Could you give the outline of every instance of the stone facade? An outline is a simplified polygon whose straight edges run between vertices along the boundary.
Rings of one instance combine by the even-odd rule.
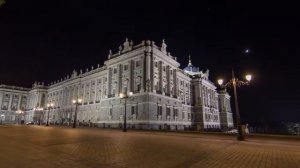
[[[26,110],[26,108],[28,100],[28,94],[30,90],[30,89],[25,88],[21,87],[10,86],[4,85],[0,85],[0,113],[2,122],[7,123],[14,123],[18,119],[16,116],[16,111],[20,109],[22,110]],[[25,119],[25,115],[19,117],[21,117],[21,121]]]
[[[134,92],[127,100],[126,107],[127,116],[126,117],[128,128],[145,129],[170,129],[174,130],[195,129],[199,130],[208,129],[220,129],[221,127],[233,127],[232,116],[230,105],[230,96],[225,92],[218,93],[214,84],[208,80],[209,72],[208,70],[204,73],[192,65],[191,59],[188,66],[182,70],[176,57],[172,56],[167,50],[167,46],[163,40],[161,46],[156,46],[153,41],[143,41],[137,45],[133,45],[133,42],[127,40],[119,47],[119,51],[114,54],[110,51],[108,57],[103,66],[92,67],[84,72],[82,70],[76,71],[62,79],[52,82],[47,86],[42,83],[35,82],[31,89],[12,87],[8,90],[6,85],[0,85],[0,102],[1,112],[6,111],[14,111],[21,108],[25,111],[27,121],[31,121],[35,122],[39,119],[45,120],[45,112],[49,113],[49,122],[66,123],[73,122],[73,118],[75,107],[72,103],[72,99],[81,98],[82,102],[78,107],[78,115],[77,119],[82,123],[90,122],[100,127],[111,127],[115,128],[122,127],[124,116],[124,100],[119,97],[120,93]],[[48,111],[46,103],[54,103],[54,108]],[[46,110],[39,111],[35,110],[41,107]],[[14,98],[15,95],[19,95],[18,100]],[[26,101],[22,99],[26,97]]]

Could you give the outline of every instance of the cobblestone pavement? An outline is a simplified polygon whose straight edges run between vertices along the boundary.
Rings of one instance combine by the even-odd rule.
[[[106,167],[174,167],[201,167],[216,168],[220,167],[241,168],[258,168],[262,167],[271,168],[300,168],[300,139],[292,139],[252,137],[243,142],[237,141],[235,136],[219,135],[158,132],[136,131],[130,130],[126,133],[116,130],[77,128],[76,129],[68,128],[37,126],[28,126],[0,125],[0,168],[9,168],[20,167],[25,168],[72,167],[78,167],[82,168],[89,167],[97,168]]]

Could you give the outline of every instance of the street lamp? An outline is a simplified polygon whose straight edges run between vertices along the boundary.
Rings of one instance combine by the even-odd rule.
[[[50,125],[49,124],[49,115],[50,109],[53,109],[54,105],[53,103],[48,103],[47,106],[48,109],[47,120],[46,126]]]
[[[72,101],[74,105],[75,103],[75,113],[74,117],[73,128],[76,128],[77,112],[77,107],[80,103],[81,105],[82,99],[78,98],[79,99],[73,99],[73,101]]]
[[[228,82],[225,84],[223,84],[223,79],[219,79],[218,82],[219,85],[224,88],[232,86],[233,87],[234,95],[235,104],[236,116],[236,121],[238,129],[238,140],[243,140],[245,139],[245,135],[243,129],[242,131],[242,127],[240,117],[238,103],[237,97],[237,93],[236,86],[249,85],[250,82],[252,78],[252,76],[248,74],[248,75],[245,76],[246,80],[247,81],[242,81],[237,79],[234,74],[234,72],[232,69],[232,79]]]
[[[16,111],[16,112],[18,115],[18,125],[20,120],[21,116],[20,118],[21,114],[25,113],[23,111],[19,109],[19,110]]]
[[[5,116],[4,114],[1,114],[1,121],[0,125],[2,125],[2,121]]]
[[[127,132],[126,119],[126,115],[127,117],[126,112],[126,108],[127,98],[128,98],[133,95],[133,92],[127,92],[123,93],[120,93],[119,97],[122,99],[124,99],[124,103],[125,101],[124,106],[124,119],[123,132]]]

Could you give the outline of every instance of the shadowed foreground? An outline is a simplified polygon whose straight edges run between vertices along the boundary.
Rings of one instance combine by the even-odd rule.
[[[235,136],[198,134],[174,133],[131,131],[130,129],[126,134],[119,130],[91,129],[78,128],[80,129],[38,126],[16,126],[0,125],[0,167],[40,167],[44,168],[49,167],[108,167],[209,167],[213,168],[218,167],[247,167],[251,168],[258,167],[266,167],[270,168],[279,167],[289,167],[293,168],[300,167],[300,143],[299,139],[293,139],[252,137],[243,142],[237,141]]]

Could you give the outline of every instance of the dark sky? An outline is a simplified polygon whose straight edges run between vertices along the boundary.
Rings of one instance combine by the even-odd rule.
[[[154,40],[158,46],[164,38],[172,55],[177,56],[182,68],[188,64],[187,55],[191,54],[194,65],[198,66],[203,70],[210,69],[210,80],[216,83],[218,77],[223,77],[228,81],[233,67],[240,80],[246,72],[252,73],[254,77],[251,85],[238,89],[239,102],[242,120],[246,122],[257,121],[300,121],[300,92],[297,86],[299,82],[299,67],[297,59],[299,55],[299,30],[300,30],[297,5],[288,3],[258,2],[247,0],[240,2],[232,0],[222,1],[167,1],[125,1],[61,0],[57,1],[49,0],[8,0],[0,9],[0,83],[11,85],[30,87],[35,80],[48,83],[61,78],[71,73],[73,69],[85,69],[98,64],[102,65],[108,54],[109,48],[116,52],[119,45],[123,43],[126,37],[133,40],[136,44],[145,39]],[[243,53],[246,48],[251,49],[249,54]]]

